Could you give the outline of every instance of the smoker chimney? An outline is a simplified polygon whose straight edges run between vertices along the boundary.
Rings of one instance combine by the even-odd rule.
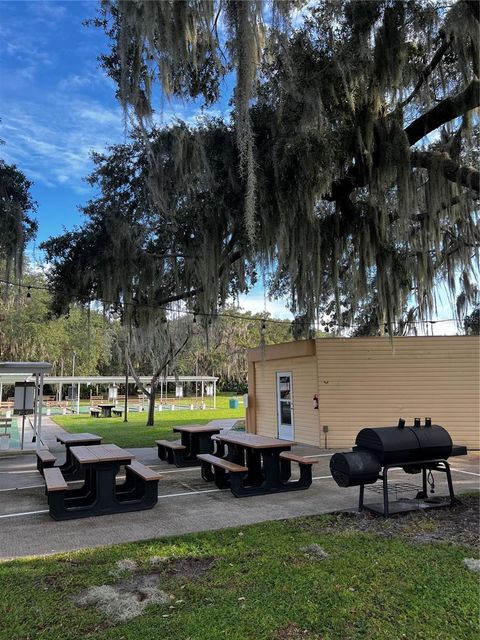
[[[405,426],[405,419],[401,418],[398,421],[398,427],[399,429],[403,429]]]
[[[419,428],[420,428],[421,424],[421,422],[420,418],[416,417],[414,420],[414,427]]]
[[[432,422],[431,417],[426,417],[425,420],[425,425],[426,427],[430,427],[432,426]]]

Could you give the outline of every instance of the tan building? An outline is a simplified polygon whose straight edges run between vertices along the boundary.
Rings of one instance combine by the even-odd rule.
[[[387,338],[326,338],[286,343],[249,351],[247,430],[258,434],[295,440],[302,443],[325,446],[325,435],[328,448],[350,448],[360,427],[396,425],[400,416],[412,425],[414,417],[431,417],[434,423],[444,426],[450,433],[454,442],[478,449],[480,441],[480,340],[478,336],[440,336],[436,337],[400,337],[391,341]]]

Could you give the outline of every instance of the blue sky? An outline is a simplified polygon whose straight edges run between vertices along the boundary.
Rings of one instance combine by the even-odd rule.
[[[82,221],[78,207],[86,202],[93,194],[91,187],[84,181],[92,167],[89,155],[92,150],[103,151],[106,145],[123,141],[125,137],[123,113],[115,97],[115,86],[99,67],[98,56],[108,50],[108,40],[101,30],[84,26],[83,21],[95,17],[98,0],[33,0],[29,1],[0,0],[0,138],[6,142],[0,149],[1,156],[9,163],[14,163],[34,182],[33,195],[38,204],[39,233],[36,242],[28,249],[32,259],[42,260],[37,245],[50,236],[56,235]],[[264,301],[263,289],[260,284],[247,296],[242,296],[240,302],[243,308],[260,312],[265,309],[278,317],[291,317],[282,301]],[[167,121],[175,117],[191,121],[199,112],[199,105],[175,102],[164,105],[162,116]],[[221,104],[212,111],[217,115],[228,110],[228,86]],[[452,312],[442,304],[440,317],[452,317]]]
[[[38,206],[39,231],[36,241],[28,250],[32,259],[41,260],[42,256],[36,247],[45,239],[82,222],[82,216],[78,208],[94,194],[84,179],[93,167],[89,157],[91,150],[102,151],[106,145],[123,141],[125,137],[123,113],[115,97],[115,85],[99,67],[98,56],[108,50],[108,40],[101,30],[84,26],[82,22],[96,15],[97,0],[27,1],[0,0],[0,137],[6,144],[1,147],[0,153],[7,162],[16,164],[34,183],[32,191]],[[176,117],[191,121],[200,112],[199,104],[177,102],[163,104],[162,117],[166,121]],[[259,286],[248,296],[241,299],[242,307],[254,311],[264,311],[263,287]],[[267,310],[278,316],[291,317],[282,301],[266,301]],[[219,109],[225,112],[228,108],[228,85]],[[219,116],[221,112],[217,107],[208,112]]]
[[[39,223],[38,242],[81,221],[77,206],[88,199],[91,190],[83,180],[91,168],[89,153],[91,149],[102,150],[107,143],[123,140],[122,112],[115,100],[113,84],[98,67],[97,56],[106,49],[106,39],[99,30],[82,26],[82,21],[95,15],[96,1],[52,2],[38,0],[33,2],[11,1],[1,2],[0,38],[0,60],[2,81],[0,92],[0,137],[6,142],[0,151],[8,162],[14,162],[34,182],[33,193],[39,207],[37,216]]]
[[[81,221],[78,205],[85,203],[94,192],[84,180],[92,166],[89,157],[91,150],[102,151],[107,144],[124,141],[125,137],[123,113],[115,97],[115,86],[98,65],[98,55],[108,51],[108,40],[101,30],[84,26],[83,21],[95,17],[98,0],[49,1],[45,0],[19,1],[0,1],[0,69],[2,81],[0,88],[0,136],[6,143],[0,151],[7,162],[14,162],[34,182],[33,193],[39,205],[38,215],[39,229],[37,243]],[[166,121],[178,116],[189,121],[199,112],[197,105],[177,103],[164,105],[162,116]]]

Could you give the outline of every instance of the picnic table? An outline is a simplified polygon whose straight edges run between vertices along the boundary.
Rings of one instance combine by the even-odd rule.
[[[70,481],[83,479],[84,475],[84,472],[75,457],[72,456],[71,449],[74,446],[89,445],[97,445],[101,443],[102,437],[89,433],[65,433],[61,435],[57,435],[57,441],[65,445],[66,449],[66,459],[64,464],[59,467],[60,470],[65,479]]]
[[[216,440],[228,447],[228,453],[222,458],[202,453],[198,457],[202,465],[202,477],[207,481],[214,480],[219,488],[230,488],[236,497],[244,497],[250,495],[262,495],[271,493],[304,489],[309,487],[312,480],[311,467],[314,461],[305,458],[291,453],[291,448],[296,442],[252,434],[228,431],[215,436]],[[289,482],[291,474],[291,462],[297,462],[300,467],[300,479]]]
[[[102,415],[102,417],[107,418],[111,417],[112,413],[112,409],[117,406],[114,404],[100,404],[96,405],[100,408]]]
[[[198,454],[209,453],[213,453],[214,449],[214,443],[211,437],[222,432],[222,427],[208,425],[191,424],[172,427],[173,431],[181,434],[181,442],[173,442],[162,440],[156,441],[159,458],[179,467],[200,465],[200,460],[196,459]]]
[[[85,481],[81,488],[69,489],[61,475],[59,468],[47,468],[44,472],[51,516],[55,519],[60,520],[141,510],[151,508],[155,505],[158,499],[158,481],[160,476],[152,470],[133,460],[135,456],[114,444],[104,445],[74,446],[70,447],[70,452],[84,471]],[[124,483],[117,485],[116,478],[121,466],[126,466],[126,478]]]

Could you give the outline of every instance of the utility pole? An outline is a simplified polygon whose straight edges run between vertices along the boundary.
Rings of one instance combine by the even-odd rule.
[[[62,400],[62,383],[60,383],[58,387],[58,396],[59,394],[58,401],[61,402]],[[61,362],[61,369],[60,374],[62,378],[64,374],[64,360],[62,357]]]
[[[125,350],[125,389],[124,412],[124,418],[123,422],[128,422],[128,391],[129,373],[129,369],[128,365],[127,354]]]

